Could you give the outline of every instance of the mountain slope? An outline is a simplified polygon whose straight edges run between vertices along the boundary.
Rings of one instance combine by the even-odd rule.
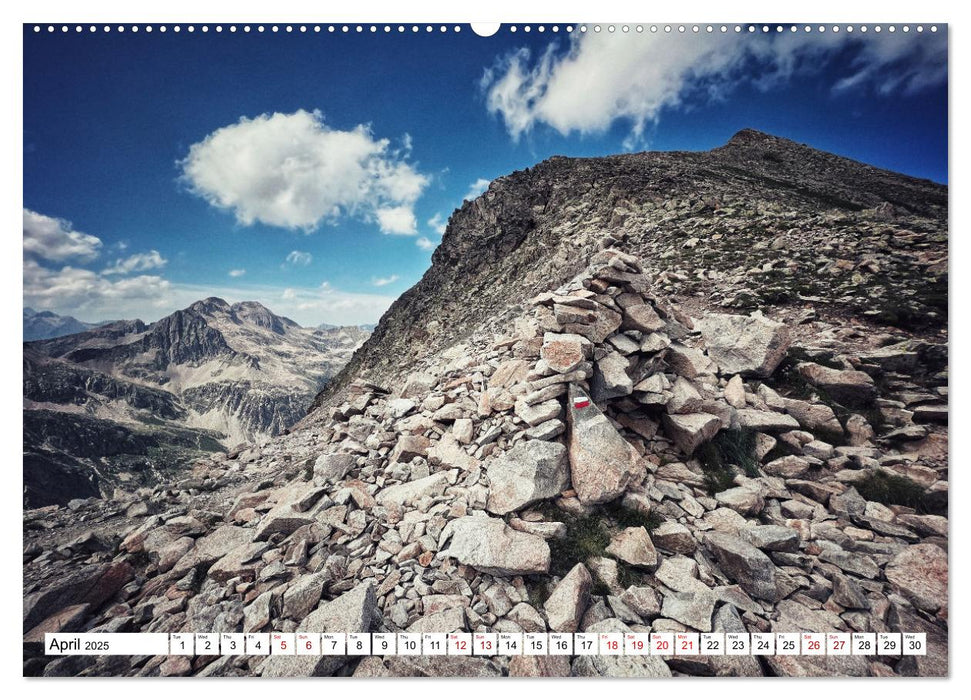
[[[687,313],[661,294],[640,260],[612,247],[592,255],[582,274],[535,297],[495,332],[480,328],[456,348],[428,348],[424,369],[390,391],[360,382],[311,429],[298,430],[238,453],[198,461],[190,474],[136,494],[86,499],[24,513],[24,673],[51,675],[374,676],[944,676],[948,675],[947,345],[878,331],[874,323],[783,322],[758,314]],[[177,663],[160,657],[43,657],[43,632],[209,630],[233,633],[322,628],[360,632],[639,632],[915,632],[925,635],[927,655],[639,656],[416,656],[224,655]]]
[[[148,325],[138,321],[122,321],[72,335],[24,344],[25,454],[25,480],[34,505],[42,503],[43,484],[53,483],[40,466],[46,463],[55,473],[84,472],[84,463],[92,480],[114,484],[112,475],[130,479],[129,457],[153,455],[134,483],[156,483],[159,472],[182,467],[192,452],[217,450],[244,442],[259,442],[287,430],[303,415],[316,392],[335,374],[368,333],[358,328],[306,329],[254,302],[229,303],[210,297]],[[106,448],[114,434],[132,435],[139,448],[123,459]],[[61,440],[60,431],[98,435],[89,441]],[[163,446],[175,449],[175,453],[156,454]]]
[[[227,443],[258,440],[277,434],[296,422],[316,392],[338,370],[366,333],[355,328],[337,328],[325,331],[302,328],[289,319],[278,316],[256,302],[229,303],[209,297],[147,326],[140,321],[120,322],[75,335],[26,344],[25,400],[69,404],[55,393],[71,386],[107,404],[117,405],[120,381],[131,396],[155,390],[164,392],[179,402],[183,426],[209,429],[223,434]]]
[[[652,152],[584,159],[553,157],[529,169],[496,179],[485,194],[454,212],[426,275],[394,303],[366,343],[315,402],[315,407],[331,403],[356,376],[382,383],[398,378],[417,365],[427,347],[448,347],[467,335],[484,319],[497,318],[524,300],[575,275],[595,251],[614,244],[644,260],[649,273],[659,275],[660,289],[678,299],[726,309],[749,310],[766,306],[807,307],[828,318],[858,314],[903,327],[940,328],[946,320],[947,264],[947,188],[942,185],[890,172],[756,131],[743,130],[722,147],[706,152]]]

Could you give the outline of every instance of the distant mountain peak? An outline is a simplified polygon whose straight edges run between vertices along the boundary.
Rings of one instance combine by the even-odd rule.
[[[232,307],[223,299],[218,297],[212,296],[195,302],[185,309],[204,314],[210,314],[217,311],[227,312]]]
[[[89,323],[81,321],[71,316],[62,316],[50,310],[42,310],[38,311],[30,307],[23,307],[23,342],[49,339],[76,334],[103,325],[104,322],[98,323]]]

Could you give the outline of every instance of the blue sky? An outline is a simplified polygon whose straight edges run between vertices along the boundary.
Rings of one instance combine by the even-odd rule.
[[[139,317],[148,322],[213,293],[234,301],[253,298],[301,323],[374,323],[394,298],[422,277],[449,213],[491,179],[555,155],[594,156],[633,150],[706,149],[720,145],[742,127],[756,128],[894,170],[947,183],[947,104],[946,31],[934,34],[680,35],[508,32],[482,39],[470,32],[384,34],[159,32],[37,34],[24,27],[24,304],[90,320]]]

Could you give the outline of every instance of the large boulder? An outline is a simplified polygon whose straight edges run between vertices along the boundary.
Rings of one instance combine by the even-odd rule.
[[[431,441],[423,435],[402,435],[391,452],[390,462],[400,462],[405,465],[416,457],[423,457],[428,453],[428,449],[431,445]]]
[[[26,632],[53,614],[71,605],[89,605],[91,610],[95,610],[131,580],[134,574],[133,568],[126,562],[117,562],[112,564],[97,564],[83,567],[56,578],[48,587],[23,597],[23,631]]]
[[[501,516],[535,502],[556,496],[569,487],[570,482],[568,454],[565,446],[559,443],[540,440],[528,440],[520,443],[487,466],[487,472],[490,482],[490,492],[486,509]]]
[[[543,538],[510,529],[501,519],[485,517],[465,516],[451,522],[447,527],[451,529],[451,541],[446,554],[482,572],[500,576],[510,576],[530,574],[547,573],[550,565],[550,548]]]
[[[933,613],[948,604],[948,564],[947,553],[939,547],[930,543],[914,545],[906,548],[890,561],[885,570],[886,579],[918,608]]]
[[[725,314],[708,314],[695,326],[702,333],[709,356],[718,366],[723,376],[736,374],[757,377],[769,377],[785,356],[791,341],[787,325],[766,318],[757,312],[749,316]]]
[[[336,599],[322,604],[305,618],[295,629],[299,632],[369,633],[380,616],[377,606],[373,582],[368,581],[359,585]],[[331,675],[347,662],[349,657],[318,655],[309,656],[295,655],[271,655],[258,667],[262,677],[299,677]]]
[[[357,458],[353,455],[342,453],[333,453],[319,456],[315,462],[313,470],[314,482],[320,485],[334,483],[344,478],[356,465]]]
[[[556,586],[544,604],[548,626],[553,632],[576,632],[589,603],[592,584],[592,578],[588,570],[583,563],[578,563]]]
[[[729,488],[714,495],[719,504],[731,509],[744,516],[758,514],[763,510],[765,502],[760,490],[747,485]]]
[[[630,484],[640,481],[645,474],[637,452],[620,434],[587,395],[575,385],[571,385],[569,391],[568,416],[569,430],[569,456],[572,484],[581,503],[592,504],[608,502],[622,495]]]
[[[586,338],[577,334],[567,334],[545,333],[541,350],[541,357],[554,372],[563,373],[575,370],[586,360],[592,356],[593,344]]]
[[[446,472],[438,472],[429,476],[386,488],[377,493],[375,498],[378,503],[386,507],[390,505],[406,506],[426,496],[440,496],[448,485],[448,476]]]
[[[700,412],[696,413],[674,415],[664,414],[663,421],[666,433],[685,454],[690,456],[699,446],[712,439],[722,427],[722,422],[720,418],[712,414]]]
[[[254,540],[254,529],[225,525],[216,529],[211,533],[196,540],[194,547],[173,566],[172,573],[176,576],[181,576],[197,566],[209,567],[230,552]]]
[[[717,532],[708,532],[704,538],[704,545],[716,558],[722,571],[732,580],[736,582],[749,594],[760,599],[774,602],[780,599],[775,577],[776,567],[768,556],[752,545],[735,536]]]
[[[818,432],[825,436],[842,436],[844,432],[843,428],[831,407],[824,404],[817,404],[790,398],[781,398],[786,411],[797,420],[801,427],[810,432]]]
[[[811,384],[825,392],[837,402],[851,406],[867,405],[876,398],[877,390],[873,379],[865,372],[853,370],[840,370],[827,367],[811,362],[805,362],[797,365],[797,370],[802,377]]]
[[[323,494],[323,490],[315,485],[302,482],[297,482],[279,490],[276,494],[276,505],[261,519],[253,540],[264,541],[277,532],[289,535],[301,527],[313,523],[316,518],[316,511],[312,507],[320,498]]]
[[[623,319],[621,314],[600,304],[595,304],[593,309],[583,310],[576,307],[554,304],[554,311],[555,316],[565,332],[579,334],[594,343],[602,343],[620,327]]]
[[[591,385],[591,395],[598,402],[631,394],[633,390],[633,383],[627,372],[630,363],[624,356],[617,352],[611,352],[596,362]]]
[[[628,527],[611,538],[611,542],[606,549],[607,553],[635,567],[652,568],[658,564],[658,555],[650,536],[644,527]]]
[[[710,632],[712,628],[712,617],[717,599],[714,594],[703,590],[672,592],[665,595],[661,612],[662,617],[670,618],[701,632]]]

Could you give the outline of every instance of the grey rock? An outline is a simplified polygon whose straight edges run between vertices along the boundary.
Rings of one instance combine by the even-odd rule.
[[[530,428],[525,431],[526,437],[531,440],[552,440],[561,435],[566,431],[566,426],[564,422],[558,418],[554,418],[544,422]]]
[[[572,484],[581,503],[592,504],[608,502],[620,496],[630,484],[639,481],[644,474],[639,455],[611,424],[596,405],[575,385],[571,385],[569,393],[568,417],[569,431],[569,456]]]
[[[798,531],[788,527],[773,525],[761,525],[739,531],[740,537],[759,549],[767,551],[794,552],[798,551],[800,539]]]
[[[446,472],[437,472],[437,473],[412,481],[386,488],[378,492],[375,497],[378,503],[386,506],[391,504],[403,506],[409,505],[426,496],[434,496],[441,495],[449,484]]]
[[[948,559],[945,551],[933,544],[926,543],[911,545],[895,556],[886,566],[885,573],[887,580],[919,609],[932,613],[948,605]]]
[[[720,372],[724,375],[738,374],[746,376],[769,377],[785,356],[791,341],[787,325],[766,318],[757,312],[749,316],[722,314],[706,314],[696,326],[704,338],[709,357],[718,365]]]
[[[315,462],[313,470],[315,483],[321,485],[334,483],[344,478],[351,470],[355,468],[357,459],[353,455],[342,453],[320,455]]]
[[[701,590],[692,592],[673,592],[665,595],[661,612],[662,617],[670,618],[701,632],[710,632],[712,628],[712,616],[717,599],[713,594]]]
[[[805,476],[809,472],[812,467],[811,463],[805,458],[793,455],[786,455],[763,465],[762,469],[767,474],[784,478],[785,479],[799,479]]]
[[[322,572],[303,576],[293,581],[284,593],[282,610],[283,616],[296,621],[301,621],[316,607],[320,600],[328,575]]]
[[[473,567],[481,572],[501,576],[548,573],[550,562],[550,548],[542,538],[516,531],[506,526],[502,520],[494,518],[466,516],[452,521],[448,526],[451,530],[451,541],[447,553],[462,563]]]
[[[560,416],[562,408],[559,400],[552,399],[538,404],[531,405],[527,404],[523,401],[518,401],[515,405],[515,412],[517,416],[530,426],[532,427],[551,420],[556,419]]]
[[[645,527],[628,527],[612,537],[610,543],[606,549],[607,553],[635,567],[652,568],[658,564],[658,554]]]
[[[638,615],[645,620],[650,620],[658,617],[661,613],[661,605],[655,590],[648,586],[631,586],[626,589],[621,597],[622,601]]]
[[[737,410],[737,419],[740,427],[760,431],[776,431],[798,429],[800,425],[795,418],[787,414],[746,408]]]
[[[693,413],[680,415],[664,415],[663,421],[666,432],[685,454],[690,455],[702,444],[712,439],[722,427],[722,422],[717,416],[707,413]]]
[[[431,443],[426,437],[418,435],[410,435],[406,434],[400,436],[390,456],[390,462],[410,463],[415,457],[422,456],[426,456]]]
[[[763,510],[765,502],[762,496],[758,490],[747,486],[735,487],[716,493],[715,497],[718,503],[735,511],[744,516],[751,515],[759,513]]]
[[[633,382],[627,373],[629,362],[624,356],[617,352],[610,352],[595,363],[594,373],[591,385],[591,395],[595,402],[599,403],[607,400],[631,394],[633,390]]]
[[[656,546],[664,550],[680,554],[691,555],[697,547],[697,543],[689,529],[679,523],[672,521],[665,521],[651,532],[651,537]]]
[[[623,328],[633,330],[641,331],[645,333],[652,333],[661,330],[665,327],[665,323],[658,315],[654,308],[648,304],[636,304],[625,307],[624,311]]]
[[[180,577],[197,566],[207,567],[223,557],[229,552],[247,544],[254,539],[254,530],[230,525],[224,525],[212,531],[212,533],[196,540],[195,546],[172,567],[172,574]]]
[[[556,586],[544,604],[544,609],[550,630],[557,632],[574,632],[578,630],[580,622],[589,604],[592,579],[590,573],[582,563],[578,563]]]
[[[826,392],[836,401],[852,406],[865,405],[871,403],[877,394],[876,387],[872,378],[864,372],[853,370],[838,370],[814,363],[808,362],[797,365],[796,369],[807,381]]]
[[[776,583],[775,566],[765,554],[750,544],[739,538],[724,533],[710,532],[705,535],[704,540],[705,547],[716,557],[720,567],[729,578],[736,582],[748,593],[757,598],[774,602],[780,599]]]
[[[535,502],[556,496],[570,486],[569,462],[566,448],[560,443],[537,440],[529,440],[520,443],[500,457],[487,464],[486,471],[490,481],[490,490],[487,508],[491,512],[503,515]]]

